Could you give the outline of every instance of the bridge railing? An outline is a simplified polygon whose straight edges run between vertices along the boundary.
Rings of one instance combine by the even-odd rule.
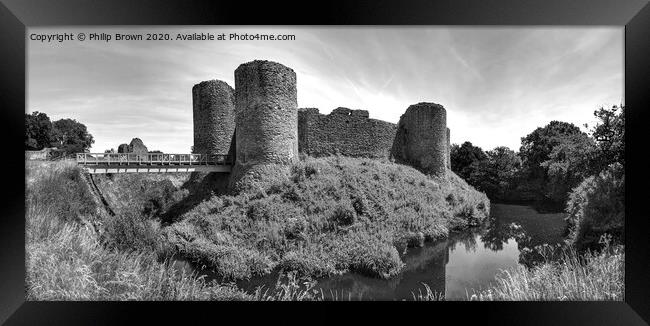
[[[135,164],[140,165],[233,165],[232,157],[228,155],[210,154],[174,154],[152,153],[145,154],[129,153],[76,153],[76,159],[78,164],[83,165],[131,165]]]

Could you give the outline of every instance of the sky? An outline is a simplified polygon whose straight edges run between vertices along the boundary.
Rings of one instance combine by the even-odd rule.
[[[435,102],[446,108],[452,143],[468,141],[487,150],[502,145],[518,151],[522,137],[553,120],[571,122],[587,131],[583,124],[594,124],[593,111],[602,106],[624,104],[624,31],[622,27],[447,27],[440,26],[384,27],[233,27],[229,26],[147,27],[29,27],[27,33],[27,113],[38,111],[46,113],[51,119],[72,118],[85,124],[95,140],[90,152],[102,152],[138,137],[151,149],[169,153],[189,153],[193,142],[191,86],[205,80],[220,79],[234,87],[234,71],[240,64],[257,59],[276,61],[293,69],[297,75],[298,107],[317,107],[325,115],[337,107],[368,110],[371,118],[397,123],[409,105],[421,102]],[[203,41],[174,40],[178,33],[244,34],[293,34],[296,40],[278,41],[245,40]],[[114,37],[109,42],[96,40],[52,42],[31,40],[29,36],[56,33],[106,33]],[[169,33],[173,40],[153,41],[115,41],[115,33],[136,34]]]

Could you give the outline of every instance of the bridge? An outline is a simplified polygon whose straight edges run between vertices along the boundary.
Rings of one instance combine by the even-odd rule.
[[[76,158],[77,164],[83,167],[89,174],[124,173],[148,173],[193,172],[216,172],[227,173],[231,172],[233,162],[232,157],[228,155],[206,154],[173,154],[151,153],[146,154],[130,153],[77,153]]]

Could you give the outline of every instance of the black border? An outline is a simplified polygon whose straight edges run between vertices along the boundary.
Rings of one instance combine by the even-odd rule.
[[[3,0],[0,9],[0,103],[3,125],[0,131],[5,142],[4,151],[11,157],[3,159],[3,181],[10,177],[11,184],[5,184],[0,225],[0,321],[9,324],[113,324],[133,322],[141,318],[143,322],[171,321],[175,316],[185,323],[200,319],[210,322],[223,322],[233,316],[233,322],[279,322],[286,323],[341,322],[381,320],[396,316],[402,324],[413,318],[421,318],[428,323],[442,323],[451,315],[456,323],[473,322],[518,325],[528,324],[641,325],[650,320],[650,257],[647,214],[644,214],[645,186],[649,182],[647,164],[643,156],[645,132],[643,123],[647,122],[650,67],[650,7],[647,0],[505,0],[387,1],[370,1],[288,4],[269,1],[262,4],[253,4],[248,1],[209,2],[195,1],[116,0],[103,2],[76,0],[55,1],[47,0]],[[168,302],[155,303],[28,302],[24,302],[24,180],[20,170],[24,165],[21,143],[25,106],[25,26],[82,25],[208,25],[393,25],[625,25],[625,89],[627,142],[626,157],[627,182],[626,191],[626,279],[625,302],[548,302],[484,303],[448,302],[428,304],[422,303],[296,303],[284,304],[280,303]]]

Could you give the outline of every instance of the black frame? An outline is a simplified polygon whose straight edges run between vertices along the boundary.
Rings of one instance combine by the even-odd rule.
[[[413,317],[440,323],[450,316],[459,321],[493,322],[497,324],[533,324],[642,325],[650,321],[650,256],[647,218],[643,215],[645,187],[649,180],[647,166],[643,159],[644,122],[647,121],[650,67],[650,7],[647,0],[545,0],[498,0],[393,1],[371,1],[287,4],[270,1],[263,4],[252,4],[245,1],[236,2],[126,0],[101,2],[78,0],[55,1],[47,0],[1,0],[0,10],[0,104],[4,126],[0,130],[11,155],[3,160],[5,177],[11,177],[11,184],[7,184],[0,226],[0,322],[11,324],[68,324],[73,323],[110,324],[133,322],[139,317],[149,323],[159,320],[168,321],[172,311],[186,323],[204,316],[206,321],[218,322],[230,316],[241,322],[261,321],[334,322],[381,320],[390,315],[405,323]],[[418,303],[292,303],[288,305],[277,303],[174,302],[102,303],[74,302],[25,302],[24,215],[24,180],[19,171],[24,164],[21,141],[25,108],[26,26],[82,25],[236,25],[403,25],[595,25],[625,26],[625,90],[627,146],[625,298],[625,302],[492,302],[474,303],[460,302]],[[296,317],[295,312],[315,312],[306,318]],[[394,308],[409,310],[396,314]],[[375,305],[388,305],[383,310]]]

